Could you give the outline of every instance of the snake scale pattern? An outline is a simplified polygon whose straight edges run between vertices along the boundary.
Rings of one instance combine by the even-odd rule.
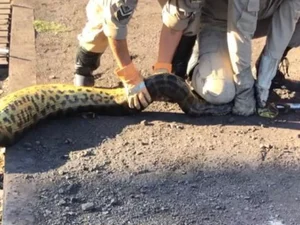
[[[143,110],[130,109],[127,104],[125,92],[125,88],[78,87],[66,84],[45,84],[41,85],[36,85],[25,88],[9,94],[0,99],[0,147],[7,147],[14,144],[23,137],[26,132],[40,121],[50,117],[63,116],[85,112],[94,112],[100,115],[118,116],[125,115],[131,115]],[[170,74],[158,74],[145,79],[145,83],[153,101],[170,101],[178,104],[184,113],[191,116],[214,115],[224,115],[230,113],[232,108],[231,104],[217,105],[212,105],[207,103],[192,92],[188,85],[182,79]]]

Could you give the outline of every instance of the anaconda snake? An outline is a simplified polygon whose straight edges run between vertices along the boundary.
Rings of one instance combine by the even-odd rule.
[[[105,88],[77,87],[65,84],[45,84],[43,85],[37,85],[25,88],[7,95],[0,100],[0,147],[7,147],[14,144],[25,134],[27,130],[40,121],[51,116],[63,115],[67,115],[71,113],[90,112],[94,112],[103,115],[128,115],[138,112],[129,108],[126,100],[124,88]],[[231,112],[231,104],[217,105],[212,105],[205,102],[195,95],[184,81],[176,76],[168,74],[155,75],[145,79],[145,83],[151,96],[153,101],[159,101],[163,99],[168,99],[173,102],[178,103],[183,112],[190,116],[213,115],[224,115]]]

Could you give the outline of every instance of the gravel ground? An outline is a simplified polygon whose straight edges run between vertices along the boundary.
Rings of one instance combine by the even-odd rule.
[[[219,117],[189,118],[182,114],[177,105],[166,103],[153,103],[145,112],[133,117],[86,116],[47,121],[30,132],[13,150],[13,158],[20,161],[17,167],[9,171],[29,183],[34,183],[37,188],[35,195],[36,202],[32,206],[39,224],[103,224],[107,225],[114,224],[160,224],[259,225],[289,225],[300,224],[300,177],[299,173],[300,151],[300,115],[296,113],[282,115],[275,120],[252,117],[246,118],[229,116]],[[77,43],[76,36],[80,31],[85,22],[84,7],[87,1],[35,0],[35,15],[37,19],[59,22],[68,26],[71,30],[62,34],[42,33],[37,35],[36,46],[38,61],[38,82],[43,83],[56,82],[67,83],[72,82],[73,66]],[[159,32],[161,25],[159,5],[154,1],[146,0],[141,2],[129,27],[129,47],[136,63],[146,76],[150,73],[151,66],[155,62]],[[97,85],[114,86],[118,81],[112,73],[116,65],[109,49],[103,56],[98,76]],[[289,54],[291,78],[299,80],[299,50],[294,50]],[[257,57],[265,40],[255,40],[253,59]],[[295,92],[280,89],[279,94],[288,99],[295,97]]]

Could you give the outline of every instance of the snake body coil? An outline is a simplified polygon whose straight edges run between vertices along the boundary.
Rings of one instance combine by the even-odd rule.
[[[103,115],[128,115],[138,112],[128,107],[124,88],[106,88],[84,87],[76,87],[72,85],[58,84],[46,84],[44,85],[37,85],[25,88],[10,94],[0,99],[0,147],[7,147],[13,144],[23,136],[27,130],[40,121],[49,117],[84,112],[94,112]],[[153,100],[156,101],[167,99],[179,104],[184,113],[192,116],[211,115],[224,115],[231,112],[231,104],[219,105],[212,105],[207,103],[199,98],[193,93],[185,82],[176,76],[168,74],[162,74],[149,77],[144,81]]]

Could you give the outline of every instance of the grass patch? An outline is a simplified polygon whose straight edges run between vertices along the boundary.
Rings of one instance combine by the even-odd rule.
[[[51,32],[57,34],[63,32],[71,31],[65,25],[58,23],[50,21],[36,20],[35,20],[33,24],[36,31],[40,33],[49,32]]]

